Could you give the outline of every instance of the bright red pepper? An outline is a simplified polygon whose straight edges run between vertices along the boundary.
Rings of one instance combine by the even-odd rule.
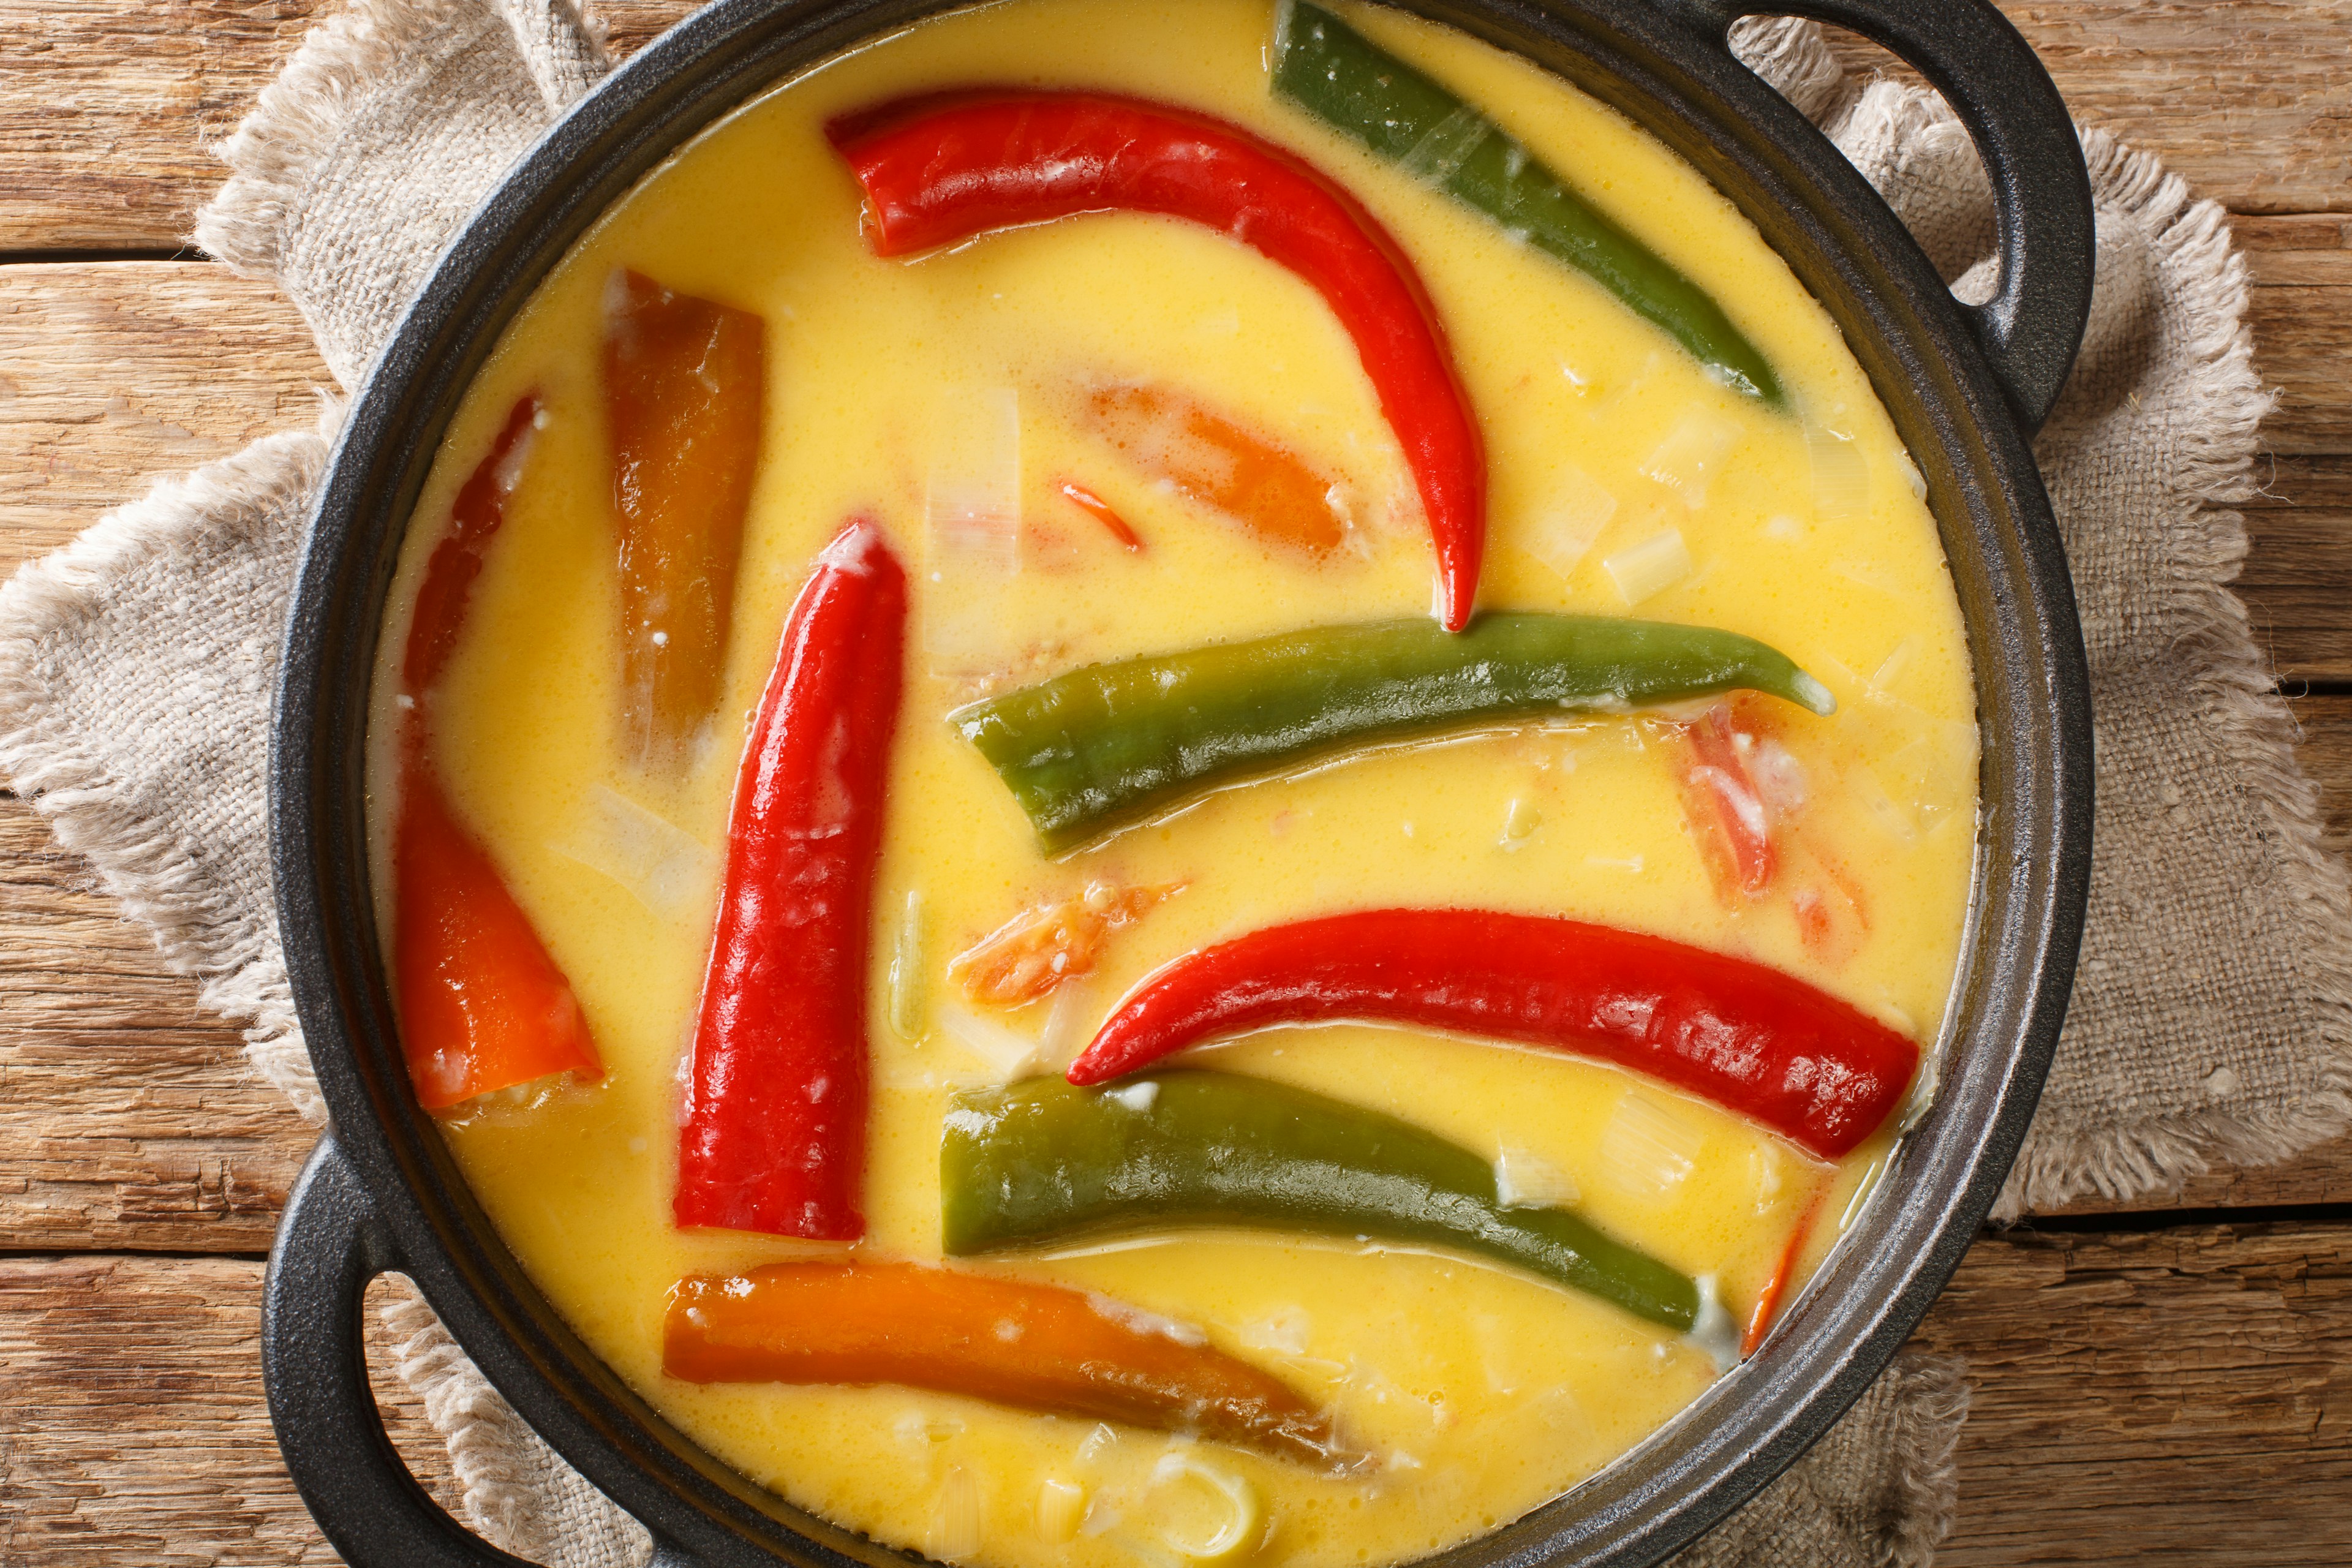
[[[1119,1005],[1067,1073],[1076,1085],[1104,1083],[1202,1040],[1276,1025],[1347,1019],[1390,1021],[1565,1049],[1631,1068],[1746,1116],[1824,1158],[1840,1158],[1874,1132],[1899,1105],[1918,1063],[1914,1042],[1810,984],[1766,965],[1660,938],[1565,919],[1456,910],[1391,910],[1351,913],[1271,928],[1185,956],[1154,974]]]
[[[901,690],[907,578],[874,523],[854,521],[824,551],[789,615],[774,667],[744,749],[730,812],[729,847],[713,942],[698,1009],[674,1208],[677,1223],[825,1239],[855,1239],[865,1229],[860,1206],[867,1106],[866,993],[872,881],[881,845],[885,788]]]
[[[394,826],[394,970],[404,1050],[420,1101],[427,1110],[441,1110],[482,1095],[567,1071],[593,1080],[604,1072],[575,995],[484,849],[465,830],[449,807],[434,765],[425,711],[414,707],[401,735],[401,802]],[[519,399],[487,454],[454,498],[450,532],[435,547],[415,604],[403,664],[404,697],[421,705],[446,666],[467,621],[471,590],[520,472],[541,407],[534,393]]]
[[[595,1080],[604,1072],[575,995],[487,855],[453,817],[415,723],[407,735],[395,838],[395,975],[404,1050],[420,1101],[427,1110],[443,1110],[475,1097],[566,1071]]]
[[[403,684],[409,696],[419,697],[435,684],[455,649],[468,610],[471,592],[491,540],[503,522],[504,505],[519,479],[541,407],[536,393],[519,398],[488,451],[453,500],[450,531],[436,545],[415,602],[403,665]]]
[[[894,257],[960,242],[985,232],[1115,209],[1183,218],[1232,237],[1286,268],[1320,292],[1349,334],[1415,477],[1439,560],[1439,616],[1449,630],[1463,630],[1472,613],[1485,537],[1486,479],[1482,438],[1423,284],[1392,238],[1352,196],[1301,160],[1235,126],[1166,106],[1097,93],[1009,91],[907,100],[835,121],[828,132],[866,192],[876,252]]]
[[[693,1383],[889,1384],[950,1393],[1033,1411],[1184,1432],[1343,1473],[1370,1462],[1338,1439],[1329,1417],[1284,1382],[1171,1324],[1103,1297],[1059,1287],[904,1263],[792,1261],[730,1277],[688,1276],[672,1292],[665,1328],[664,1373]]]

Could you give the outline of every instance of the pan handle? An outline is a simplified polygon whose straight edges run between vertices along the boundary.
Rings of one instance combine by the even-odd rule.
[[[404,1264],[360,1179],[331,1131],[321,1138],[291,1194],[271,1256],[264,1293],[261,1350],[265,1389],[282,1455],[300,1495],[324,1535],[351,1568],[531,1568],[530,1563],[481,1541],[440,1508],[412,1476],[388,1440],[365,1364],[363,1296],[370,1279]],[[657,1538],[655,1568],[694,1568],[694,1560]]]
[[[1976,334],[2016,415],[2030,434],[2045,421],[2068,375],[2087,322],[2095,266],[2095,235],[2091,188],[2075,127],[2053,82],[2028,43],[1988,0],[1679,0],[1721,42],[1733,21],[1745,15],[1796,15],[1846,27],[1880,44],[1920,71],[1950,104],[1974,142],[1990,175],[1997,206],[2000,285],[1996,296],[1982,305],[1966,308]]]

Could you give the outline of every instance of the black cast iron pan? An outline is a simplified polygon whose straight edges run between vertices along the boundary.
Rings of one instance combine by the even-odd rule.
[[[2011,1165],[2053,1052],[2071,982],[2090,862],[2092,783],[2087,678],[2063,553],[2027,442],[2063,384],[2086,317],[2095,253],[2088,183],[2069,116],[2040,63],[1987,0],[1796,0],[1774,7],[1854,28],[1918,67],[1954,105],[1982,153],[1999,199],[2001,291],[1980,310],[1958,306],[1894,215],[1824,138],[1733,58],[1725,42],[1738,0],[1405,0],[1411,9],[1523,55],[1629,114],[1696,166],[1743,210],[1836,319],[1926,477],[1971,642],[1984,745],[1977,887],[1937,1101],[1905,1141],[1873,1204],[1767,1346],[1652,1439],[1569,1496],[1433,1560],[1453,1568],[1654,1563],[1712,1526],[1799,1456],[1868,1384],[1904,1342],[1956,1266]],[[277,1432],[295,1481],[332,1545],[360,1568],[470,1568],[518,1561],[474,1539],[426,1498],[387,1444],[362,1365],[362,1293],[376,1272],[407,1272],[485,1373],[558,1452],[652,1531],[664,1566],[908,1562],[908,1558],[790,1507],[703,1453],[633,1394],[570,1332],[494,1235],[407,1085],[374,925],[365,848],[363,742],[378,627],[405,521],[453,407],[499,334],[548,268],[608,204],[692,134],[761,89],[859,41],[949,7],[948,0],[719,0],[659,39],[575,106],[476,213],[415,301],[352,407],[319,504],[287,634],[273,740],[274,865],[289,974],[332,1125],[296,1188],[272,1259],[265,1303],[263,1367]]]

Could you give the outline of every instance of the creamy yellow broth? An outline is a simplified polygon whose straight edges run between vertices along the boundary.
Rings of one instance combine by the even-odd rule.
[[[744,106],[641,183],[554,270],[506,333],[452,423],[406,544],[377,685],[377,885],[387,892],[390,711],[408,606],[456,493],[520,394],[536,388],[548,410],[432,712],[446,784],[576,990],[609,1073],[602,1085],[447,1123],[446,1137],[501,1236],[584,1341],[682,1429],[765,1487],[885,1542],[986,1563],[1121,1564],[1186,1557],[1249,1498],[1260,1510],[1230,1558],[1304,1564],[1395,1561],[1475,1535],[1571,1488],[1673,1416],[1717,1374],[1709,1351],[1580,1294],[1453,1257],[1258,1234],[1202,1234],[967,1265],[1100,1291],[1184,1321],[1323,1399],[1387,1460],[1371,1477],[1332,1480],[1263,1457],[891,1387],[686,1386],[661,1374],[664,1300],[678,1277],[830,1250],[751,1234],[679,1233],[670,1221],[678,1098],[742,729],[814,552],[855,512],[877,517],[916,578],[912,641],[875,915],[867,1254],[938,1258],[940,1122],[954,1088],[990,1080],[989,1066],[940,1027],[947,960],[1019,910],[1102,879],[1187,886],[1116,939],[1083,993],[1085,1033],[1139,977],[1181,952],[1265,924],[1351,908],[1436,903],[1561,914],[1657,931],[1785,967],[1933,1045],[1947,1006],[1971,876],[1976,748],[1969,661],[1954,595],[1914,469],[1831,321],[1729,203],[1644,132],[1564,84],[1457,34],[1373,11],[1350,19],[1461,90],[1716,297],[1782,375],[1793,415],[1737,395],[1596,287],[1270,99],[1263,63],[1272,18],[1250,0],[1019,0],[926,24],[832,62]],[[910,262],[877,260],[860,237],[858,192],[820,132],[829,116],[890,97],[971,82],[1091,86],[1197,106],[1297,150],[1352,189],[1396,236],[1428,283],[1484,430],[1493,491],[1483,606],[1638,616],[1737,629],[1782,648],[1835,692],[1837,715],[1779,714],[1809,782],[1808,823],[1846,858],[1869,908],[1868,934],[1838,963],[1809,952],[1785,897],[1726,907],[1704,871],[1656,718],[1598,716],[1381,753],[1234,790],[1062,860],[1044,859],[1008,791],[940,717],[973,693],[1097,659],[1428,608],[1433,559],[1408,474],[1349,341],[1308,286],[1231,241],[1174,221],[1102,216],[1010,233]],[[1805,1205],[1832,1188],[1805,1258],[1810,1270],[1866,1196],[1885,1137],[1831,1170],[1733,1117],[1612,1068],[1474,1041],[1341,1026],[1271,1032],[1202,1053],[1205,1066],[1280,1079],[1412,1120],[1485,1154],[1529,1151],[1569,1176],[1593,1222],[1697,1277],[1743,1321]],[[621,761],[613,507],[597,380],[604,285],[623,265],[766,318],[769,423],[745,542],[727,690],[707,747],[681,780],[642,775]],[[1357,524],[1350,549],[1326,562],[1270,552],[1128,469],[1072,417],[1066,388],[1085,378],[1150,375],[1198,391],[1349,480]],[[926,536],[926,499],[994,463],[1015,426],[1025,558],[1011,579],[978,578]],[[922,989],[915,1038],[893,1030],[887,970],[909,892],[920,893]],[[614,875],[616,795],[677,830],[662,879]],[[1676,489],[1643,471],[1683,421],[1722,430],[1720,458]],[[1690,570],[1630,605],[1626,551],[1679,530]],[[1130,555],[1052,489],[1066,475],[1094,487],[1149,538]],[[1046,1005],[997,1021],[1038,1036]]]

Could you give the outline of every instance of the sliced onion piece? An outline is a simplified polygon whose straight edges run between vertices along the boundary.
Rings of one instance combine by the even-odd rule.
[[[1693,571],[1693,561],[1680,530],[1672,528],[1606,558],[1602,564],[1627,606],[1635,606],[1688,578]]]
[[[1581,469],[1568,465],[1561,469],[1550,500],[1534,514],[1528,532],[1527,551],[1565,580],[1586,556],[1619,508],[1616,496]]]
[[[1806,428],[1806,442],[1811,464],[1812,500],[1817,521],[1829,525],[1840,525],[1866,518],[1869,511],[1869,475],[1867,463],[1858,444],[1850,437],[1817,425]]]
[[[1163,1486],[1189,1479],[1208,1489],[1223,1511],[1205,1538],[1193,1540],[1163,1528],[1159,1532],[1160,1540],[1182,1562],[1202,1568],[1238,1562],[1253,1552],[1265,1536],[1265,1510],[1263,1496],[1246,1476],[1196,1452],[1180,1450],[1164,1455],[1154,1468],[1153,1479]]]
[[[1601,1158],[1610,1183],[1628,1195],[1658,1199],[1670,1194],[1693,1173],[1705,1135],[1682,1117],[1638,1090],[1627,1089],[1619,1101],[1601,1140]]]
[[[1045,1069],[1045,1054],[1041,1041],[951,1005],[941,1005],[934,1012],[940,1027],[983,1065],[990,1082],[1003,1084],[1033,1076]]]
[[[932,444],[925,506],[925,574],[929,589],[923,596],[922,644],[936,674],[964,674],[1003,664],[1013,651],[1006,640],[1006,595],[1021,566],[1021,426],[1018,394],[1008,386],[955,390],[942,395],[930,433]]]
[[[717,880],[718,858],[712,851],[666,818],[603,784],[590,786],[585,818],[566,839],[549,844],[548,848],[619,883],[653,914],[666,921],[679,921],[707,910]]]
[[[1581,1193],[1573,1174],[1532,1150],[1506,1146],[1499,1151],[1495,1164],[1496,1200],[1505,1208],[1534,1207],[1564,1208],[1577,1202]]]
[[[977,1556],[984,1542],[984,1521],[978,1483],[967,1469],[959,1465],[949,1468],[935,1499],[924,1540],[924,1553],[936,1560],[954,1563]]]
[[[1639,468],[1644,476],[1675,492],[1686,508],[1696,510],[1705,506],[1712,481],[1721,471],[1743,433],[1740,426],[1706,407],[1687,408]]]

